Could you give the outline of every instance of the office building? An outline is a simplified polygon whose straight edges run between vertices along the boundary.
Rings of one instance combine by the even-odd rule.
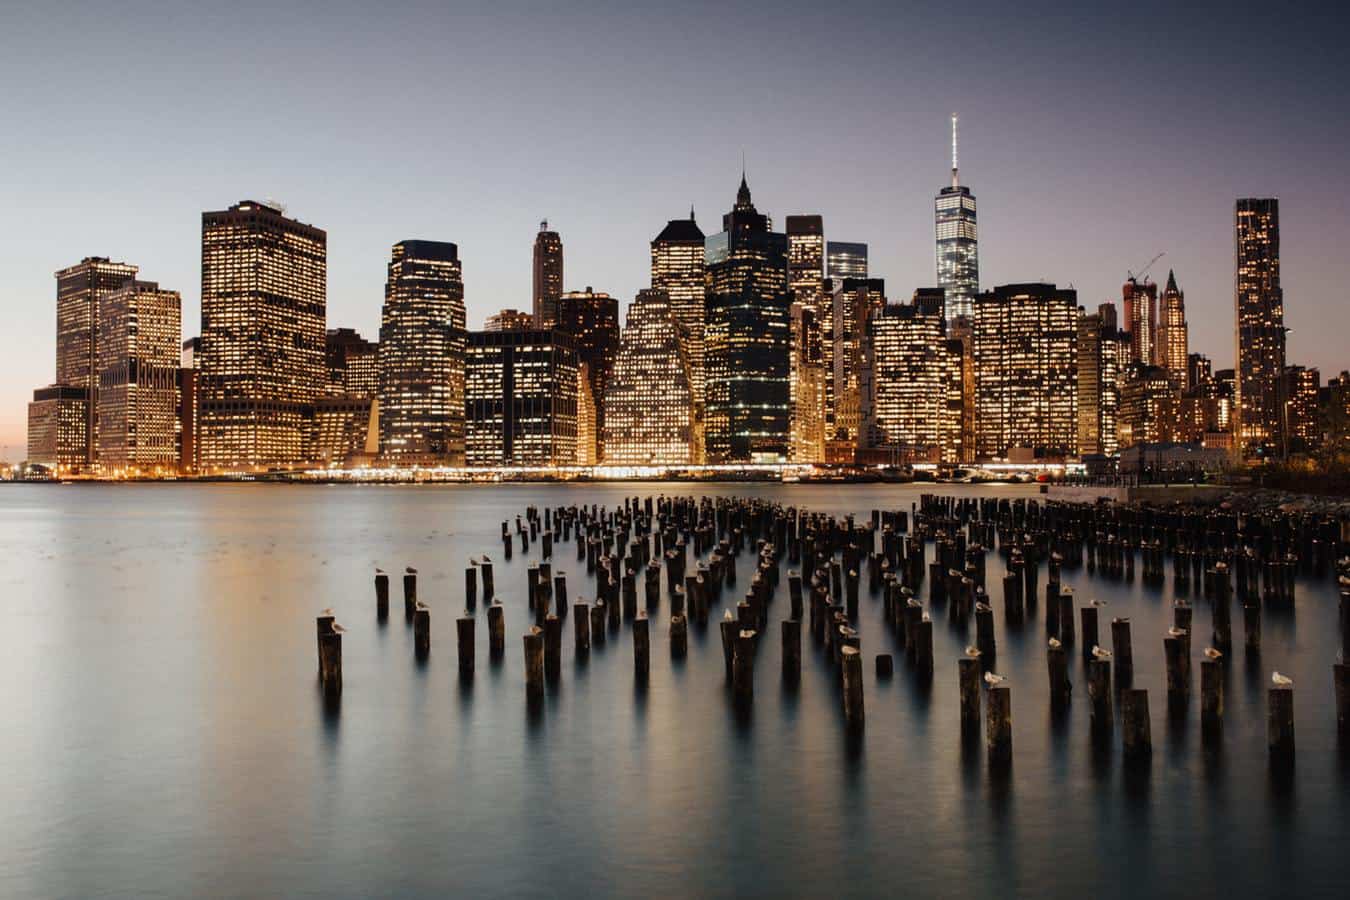
[[[667,291],[672,312],[681,329],[681,335],[687,349],[697,419],[695,427],[701,430],[701,419],[705,396],[705,274],[705,235],[696,223],[692,207],[689,217],[671,220],[651,243],[651,289]]]
[[[535,329],[549,329],[556,323],[556,302],[563,290],[564,272],[563,246],[559,233],[550,229],[545,219],[540,225],[533,247],[533,277],[532,312]]]
[[[1097,313],[1087,314],[1080,310],[1077,328],[1076,392],[1077,396],[1077,448],[1081,455],[1115,455],[1118,450],[1119,385],[1122,361],[1127,352],[1125,339],[1112,323],[1116,317],[1100,309]],[[1104,308],[1114,311],[1114,305],[1102,304]]]
[[[1157,287],[1154,282],[1131,277],[1122,285],[1123,310],[1129,348],[1129,363],[1141,365],[1154,365],[1156,361]]]
[[[577,398],[579,367],[572,337],[563,331],[469,332],[466,365],[466,457],[469,466],[539,466],[574,465],[577,458]]]
[[[1306,453],[1317,448],[1321,444],[1322,431],[1319,406],[1320,374],[1319,369],[1300,366],[1287,366],[1285,372],[1285,384],[1283,391],[1286,401],[1284,429],[1288,436],[1288,452]]]
[[[884,279],[845,278],[841,280],[830,279],[831,286],[835,288],[829,305],[833,316],[831,366],[832,389],[827,398],[829,404],[826,411],[827,439],[840,445],[837,453],[848,455],[847,446],[857,447],[862,420],[860,379],[864,364],[867,328],[870,318],[886,306]]]
[[[619,313],[617,300],[607,293],[595,291],[588,285],[584,291],[574,291],[561,294],[556,303],[557,329],[572,336],[579,364],[585,366],[590,387],[590,398],[595,408],[595,424],[588,434],[590,444],[579,449],[580,457],[605,462],[604,432],[606,416],[605,397],[619,346]]]
[[[462,465],[464,461],[464,361],[466,334],[461,263],[455,243],[408,239],[394,245],[388,267],[379,344],[379,453],[384,460],[396,464]]]
[[[378,344],[365,339],[353,329],[348,328],[328,329],[326,339],[326,358],[329,374],[328,393],[333,396],[373,397],[377,394],[379,381]]]
[[[98,464],[104,471],[177,469],[179,460],[178,383],[182,349],[181,328],[181,299],[178,292],[159,289],[158,283],[132,280],[101,298],[97,336],[99,368],[96,400]]]
[[[941,189],[935,200],[935,222],[937,277],[938,285],[944,289],[947,305],[944,315],[948,319],[972,316],[974,297],[979,291],[979,272],[976,198],[968,187],[960,184],[957,151],[957,115],[952,115],[952,154],[951,183]]]
[[[614,368],[604,396],[606,465],[681,465],[696,462],[694,404],[690,361],[666,291],[650,289],[639,291],[629,310]]]
[[[858,279],[868,279],[868,245],[864,243],[829,241],[826,245],[826,276],[832,279],[840,280],[849,278]]]
[[[88,468],[89,451],[87,444],[89,433],[88,392],[86,388],[67,385],[56,384],[36,389],[27,410],[27,461],[31,464],[41,465],[58,474],[79,472]]]
[[[1178,288],[1173,270],[1169,270],[1168,279],[1161,298],[1157,334],[1156,364],[1166,369],[1172,379],[1183,389],[1188,388],[1188,359],[1189,355],[1188,332],[1184,302],[1184,293]]]
[[[823,350],[822,330],[813,304],[796,301],[791,305],[790,412],[790,461],[800,463],[816,463],[825,461],[826,422],[825,413],[827,372]]]
[[[705,443],[709,463],[785,461],[789,452],[790,291],[788,286],[787,235],[771,231],[768,216],[758,213],[743,175],[733,209],[723,217],[723,231],[707,238],[705,247],[706,301],[705,343],[706,381]]]
[[[956,461],[959,447],[952,445],[959,432],[959,407],[955,407],[956,421],[951,420],[953,396],[960,398],[959,359],[953,360],[944,329],[943,311],[945,291],[938,289],[918,291],[909,303],[886,303],[867,319],[863,372],[861,443],[869,461],[899,463]]]
[[[200,460],[204,470],[246,470],[303,463],[307,407],[324,392],[328,378],[326,362],[326,232],[287,217],[280,207],[244,200],[226,210],[202,213],[202,332],[199,415]]]
[[[1235,411],[1235,438],[1240,451],[1246,454],[1260,453],[1273,454],[1282,451],[1283,392],[1286,344],[1280,271],[1279,207],[1276,199],[1247,198],[1237,200],[1235,210],[1236,261],[1235,297],[1236,319]]]
[[[981,458],[1063,457],[1075,451],[1077,440],[1076,366],[1077,362],[1077,292],[1047,284],[1006,284],[976,296],[973,337],[976,390],[976,454]]]
[[[135,278],[139,267],[101,257],[86,257],[79,264],[55,272],[57,289],[56,316],[56,384],[84,389],[86,398],[87,434],[82,442],[88,455],[85,464],[93,464],[97,454],[97,392],[99,373],[99,359],[97,341],[101,299]]]
[[[533,314],[513,309],[502,309],[486,318],[484,330],[488,332],[533,330]]]
[[[1122,451],[1141,444],[1167,443],[1176,440],[1176,426],[1179,419],[1179,392],[1168,371],[1160,366],[1131,364],[1126,372],[1121,385],[1118,427],[1118,445]]]

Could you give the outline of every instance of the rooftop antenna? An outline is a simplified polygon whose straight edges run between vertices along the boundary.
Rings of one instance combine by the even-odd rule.
[[[959,186],[958,170],[958,114],[954,112],[951,116],[952,142],[952,187],[955,188]]]

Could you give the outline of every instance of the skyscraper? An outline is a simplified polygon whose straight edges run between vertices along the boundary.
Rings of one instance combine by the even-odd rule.
[[[1185,315],[1184,293],[1178,288],[1173,271],[1169,270],[1167,282],[1162,295],[1157,335],[1157,364],[1165,369],[1176,384],[1183,389],[1188,388],[1188,327]]]
[[[606,465],[680,465],[694,462],[694,408],[688,356],[666,292],[657,288],[639,291],[629,310],[613,372],[604,399],[605,418],[604,435]]]
[[[706,239],[706,388],[705,439],[709,462],[736,462],[786,459],[789,449],[790,290],[788,286],[787,235],[770,231],[769,218],[756,210],[743,174],[734,208],[723,217],[723,231]]]
[[[559,297],[556,305],[557,322],[556,329],[572,335],[579,364],[586,367],[591,397],[595,406],[595,425],[590,435],[592,446],[581,451],[588,457],[593,455],[596,462],[606,462],[604,432],[606,420],[605,396],[620,344],[618,301],[606,292],[596,292],[588,285],[584,291],[566,292]]]
[[[1319,411],[1320,373],[1319,369],[1300,366],[1287,366],[1285,374],[1286,383],[1283,390],[1286,401],[1284,425],[1291,451],[1306,452],[1317,447],[1320,442],[1322,433]]]
[[[378,363],[378,344],[367,340],[352,328],[328,329],[326,337],[326,358],[329,374],[328,393],[338,396],[357,396],[371,398],[378,393],[379,370]]]
[[[795,300],[790,309],[791,324],[790,388],[791,424],[790,458],[793,462],[804,463],[824,462],[825,457],[825,389],[827,373],[823,351],[823,337],[815,306]]]
[[[132,280],[101,299],[98,326],[99,387],[96,393],[98,456],[100,466],[106,469],[127,468],[144,470],[156,467],[176,468],[179,454],[177,408],[178,375],[181,358],[181,300],[178,292],[160,289],[157,283]]]
[[[939,288],[936,293],[918,292],[910,303],[887,303],[868,319],[866,366],[862,376],[862,445],[874,456],[881,450],[890,462],[954,462],[958,448],[950,445],[954,435],[959,433],[959,420],[953,424],[949,419],[952,395],[960,396],[959,362],[954,366],[943,325],[943,292]]]
[[[245,200],[224,211],[205,212],[202,216],[202,346],[199,421],[201,465],[206,469],[243,469],[294,464],[303,462],[307,407],[326,386],[326,232],[287,217],[279,207]]]
[[[786,231],[788,246],[789,286],[795,302],[806,304],[818,312],[818,300],[824,276],[825,250],[823,220],[820,215],[791,215],[786,217]]]
[[[388,269],[379,345],[379,407],[380,455],[393,462],[463,465],[464,458],[464,361],[466,334],[461,263],[455,243],[421,240],[406,240],[394,245]]]
[[[1077,353],[1077,292],[1047,284],[1014,284],[1000,286],[976,296],[974,322],[974,358],[976,385],[977,454],[981,457],[1005,457],[1013,453],[1042,452],[1053,456],[1072,453],[1077,442],[1076,375]]]
[[[1124,354],[1122,337],[1114,325],[1114,317],[1103,313],[1085,314],[1080,308],[1077,328],[1076,369],[1077,421],[1077,446],[1080,454],[1114,455],[1118,448],[1118,427],[1120,364]],[[1115,306],[1105,305],[1112,311]]]
[[[1235,303],[1236,307],[1235,436],[1239,448],[1245,452],[1260,450],[1274,452],[1281,447],[1282,390],[1285,361],[1285,329],[1283,323],[1283,298],[1280,277],[1279,207],[1277,199],[1246,198],[1237,200],[1235,214],[1236,254]]]
[[[466,382],[466,457],[469,466],[527,465],[532,466],[573,465],[577,457],[577,421],[578,361],[571,336],[561,331],[535,331],[469,332],[465,372]]]
[[[849,444],[856,450],[862,419],[862,400],[860,378],[863,370],[868,322],[872,316],[882,310],[886,304],[884,279],[846,278],[841,280],[830,279],[834,292],[829,306],[833,316],[831,366],[832,390],[828,394],[827,421],[827,440]],[[847,454],[847,447],[840,450]]]
[[[666,291],[670,299],[671,311],[680,327],[687,348],[696,415],[695,429],[701,429],[701,419],[705,396],[705,283],[704,278],[705,236],[696,223],[692,207],[689,217],[671,220],[651,243],[651,288]]]
[[[946,319],[972,316],[974,297],[979,291],[979,277],[976,199],[969,188],[960,184],[957,151],[957,116],[952,114],[952,155],[951,184],[941,189],[935,200],[935,220],[937,275],[938,285],[946,291]]]
[[[88,388],[56,384],[36,389],[27,410],[27,461],[60,472],[79,470],[88,467],[89,453],[87,443],[89,435]]]
[[[1179,417],[1179,393],[1167,370],[1160,366],[1131,364],[1121,384],[1118,420],[1118,444],[1121,451],[1142,443],[1170,442],[1174,439]]]
[[[1140,365],[1153,365],[1157,354],[1156,346],[1158,313],[1157,296],[1157,284],[1146,279],[1141,280],[1131,275],[1122,286],[1122,294],[1125,329],[1128,338],[1129,362]]]
[[[97,391],[99,375],[99,359],[97,341],[101,299],[135,278],[139,267],[101,257],[86,257],[79,264],[55,272],[57,288],[56,384],[83,389],[86,393],[87,434],[81,442],[87,454],[86,463],[93,463],[97,455]]]
[[[549,229],[547,219],[541,223],[533,248],[533,282],[532,311],[536,328],[543,329],[551,328],[556,322],[556,300],[563,291],[564,275],[563,245],[559,233]]]
[[[839,280],[847,278],[866,279],[868,275],[868,245],[864,243],[829,241],[826,245],[826,276],[832,279]]]

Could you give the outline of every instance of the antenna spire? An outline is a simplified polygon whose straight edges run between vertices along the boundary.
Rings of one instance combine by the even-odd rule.
[[[951,116],[952,140],[952,188],[959,187],[958,166],[958,114],[954,112]]]

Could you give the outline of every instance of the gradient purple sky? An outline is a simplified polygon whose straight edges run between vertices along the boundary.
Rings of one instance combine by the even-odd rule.
[[[568,289],[592,285],[627,300],[648,282],[648,243],[668,219],[695,207],[708,233],[733,201],[743,151],[756,204],[780,225],[787,213],[823,213],[827,238],[869,242],[872,268],[895,298],[934,282],[932,198],[948,177],[948,114],[960,111],[962,176],[979,197],[982,285],[1043,279],[1076,286],[1084,306],[1117,296],[1126,271],[1167,250],[1152,274],[1161,281],[1172,266],[1187,299],[1192,346],[1225,368],[1233,359],[1233,200],[1239,196],[1279,196],[1290,360],[1332,373],[1348,366],[1346,292],[1350,279],[1350,80],[1342,69],[1348,29],[1330,6],[1275,3],[1180,9],[1144,1],[1104,12],[1079,4],[666,3],[648,10],[632,3],[331,3],[8,3],[0,11],[0,381],[0,459],[23,457],[27,399],[54,376],[54,270],[94,254],[140,265],[142,276],[183,292],[185,337],[198,332],[200,211],[272,196],[329,234],[329,323],[376,336],[389,245],[405,237],[450,240],[460,245],[471,328],[500,307],[528,308],[532,235],[543,217],[563,234]]]

